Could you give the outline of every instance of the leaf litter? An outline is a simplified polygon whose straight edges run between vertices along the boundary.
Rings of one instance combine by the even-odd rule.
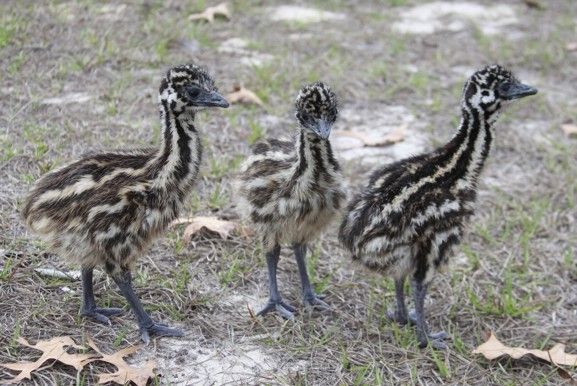
[[[185,218],[180,218],[172,222],[171,225],[188,224],[183,233],[183,240],[185,243],[189,243],[194,235],[199,235],[207,236],[216,235],[223,239],[227,239],[231,234],[231,233],[237,229],[238,224],[232,221],[224,220],[212,216],[197,216],[199,217]]]
[[[100,354],[100,357],[93,360],[96,360],[106,362],[113,365],[118,369],[113,373],[98,374],[98,384],[105,384],[109,382],[113,382],[124,385],[129,382],[133,382],[138,386],[146,386],[148,380],[155,377],[156,375],[154,371],[156,364],[154,360],[147,361],[143,367],[137,367],[129,365],[123,358],[137,352],[140,348],[140,346],[127,347],[112,354],[105,354],[97,347],[93,340],[89,338],[88,340],[88,344],[92,349]]]
[[[263,102],[254,92],[239,85],[235,85],[232,93],[226,94],[226,99],[232,104],[255,104],[262,107],[264,104]]]
[[[407,124],[402,124],[389,133],[379,138],[371,138],[370,136],[360,132],[341,130],[335,132],[335,135],[343,137],[349,137],[354,138],[360,140],[363,146],[371,147],[375,147],[384,146],[396,143],[405,140],[406,135]]]
[[[21,345],[38,350],[42,352],[42,356],[33,362],[26,361],[11,363],[0,363],[0,366],[21,372],[12,379],[4,380],[7,384],[14,384],[24,380],[30,380],[32,376],[32,372],[40,368],[46,361],[51,360],[60,362],[66,365],[74,367],[78,371],[82,370],[86,365],[98,357],[94,354],[67,353],[70,348],[78,350],[84,349],[84,347],[77,345],[69,336],[61,336],[42,341],[42,340],[33,345],[24,338],[20,336],[17,340]]]
[[[554,345],[551,349],[546,351],[534,349],[527,349],[520,347],[510,347],[505,345],[497,339],[492,331],[487,341],[476,348],[473,352],[473,354],[482,354],[487,360],[493,360],[506,355],[514,359],[519,359],[527,355],[530,355],[550,363],[556,366],[577,366],[577,355],[571,354],[565,352],[565,345],[560,343]]]
[[[12,378],[3,380],[7,384],[15,384],[25,380],[31,380],[33,372],[37,371],[49,360],[56,361],[75,368],[78,372],[82,370],[90,363],[97,361],[105,362],[114,365],[117,370],[112,373],[95,374],[98,378],[98,384],[105,384],[111,382],[122,384],[132,382],[138,386],[145,386],[151,378],[156,376],[155,372],[156,362],[152,360],[147,361],[143,367],[132,366],[125,361],[125,357],[138,351],[140,346],[127,347],[112,354],[106,354],[99,349],[92,339],[88,338],[88,345],[97,353],[68,352],[72,349],[79,351],[86,351],[86,347],[75,343],[70,336],[60,336],[45,340],[41,340],[32,346],[23,336],[17,339],[19,344],[38,350],[44,353],[35,362],[25,361],[10,363],[0,363],[0,367],[20,372]]]
[[[561,128],[567,137],[577,137],[577,125],[575,124],[563,124],[562,123]]]
[[[200,20],[206,20],[207,22],[212,23],[216,16],[220,16],[226,19],[231,20],[231,14],[227,4],[226,3],[222,3],[213,7],[209,7],[205,9],[202,13],[191,14],[188,19],[191,21]]]

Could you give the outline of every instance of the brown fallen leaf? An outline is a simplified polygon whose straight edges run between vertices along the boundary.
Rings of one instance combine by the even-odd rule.
[[[577,42],[570,42],[566,44],[565,48],[566,50],[571,52],[572,51],[577,51]]]
[[[555,344],[550,350],[546,351],[516,347],[510,347],[506,346],[497,339],[492,331],[489,338],[489,339],[478,347],[472,352],[475,354],[482,354],[486,359],[493,360],[502,356],[507,355],[515,359],[518,359],[526,355],[531,355],[553,364],[557,366],[561,365],[570,366],[577,366],[577,355],[565,353],[565,344]]]
[[[218,219],[217,217],[208,217],[198,216],[200,217],[184,218],[180,218],[173,221],[171,225],[190,224],[184,229],[183,240],[185,243],[189,243],[194,235],[199,234],[216,234],[225,240],[237,227],[237,223],[231,221]]]
[[[249,239],[253,238],[257,235],[256,234],[255,230],[251,227],[246,225],[240,225],[238,228],[237,232],[242,238]]]
[[[215,16],[221,16],[229,20],[230,20],[231,16],[230,11],[226,3],[222,3],[215,6],[206,8],[204,12],[201,13],[191,14],[188,19],[192,21],[197,20],[201,20],[203,19],[211,23],[214,21]]]
[[[528,7],[537,9],[541,10],[545,9],[545,6],[538,0],[523,0],[524,2]]]
[[[562,123],[561,128],[566,135],[566,136],[571,137],[577,137],[577,125],[575,124],[563,124]]]
[[[568,372],[562,368],[558,367],[557,370],[559,376],[567,381],[566,384],[573,386],[577,386],[577,379],[573,378],[569,372]]]
[[[110,382],[114,382],[123,385],[132,382],[138,386],[146,386],[149,380],[157,375],[154,371],[156,365],[155,361],[151,360],[147,361],[143,367],[137,367],[129,365],[123,358],[134,353],[139,350],[139,346],[128,347],[120,350],[112,354],[106,354],[101,351],[92,339],[88,338],[88,345],[94,350],[102,356],[94,360],[103,361],[112,364],[117,368],[117,371],[113,373],[98,374],[98,384],[105,384]]]
[[[77,345],[69,336],[61,336],[42,341],[39,341],[32,346],[24,337],[19,337],[17,341],[23,345],[43,352],[42,356],[34,362],[1,363],[0,366],[20,372],[14,379],[4,380],[7,384],[18,383],[26,379],[30,380],[33,372],[42,366],[47,360],[55,360],[67,365],[74,367],[78,371],[82,370],[85,365],[98,358],[98,355],[92,354],[68,353],[69,348],[82,349],[85,347]]]
[[[359,139],[365,146],[374,147],[383,146],[396,143],[404,140],[406,134],[407,124],[403,124],[384,136],[376,139],[374,139],[361,132],[348,131],[344,130],[335,131],[335,135],[343,137],[349,137]]]
[[[265,105],[262,101],[254,92],[239,85],[235,85],[232,93],[227,94],[226,99],[232,104],[240,103],[241,104],[255,104],[261,106]]]

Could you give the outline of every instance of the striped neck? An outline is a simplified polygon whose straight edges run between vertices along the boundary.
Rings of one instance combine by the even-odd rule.
[[[160,189],[172,188],[187,189],[192,185],[198,173],[202,152],[201,141],[194,125],[194,113],[183,108],[179,110],[172,104],[165,100],[160,100],[160,116],[163,134],[160,147],[151,165],[154,175],[153,185]]]
[[[492,129],[492,124],[494,120],[491,116],[487,116],[486,112],[482,109],[467,102],[462,103],[462,116],[461,123],[457,132],[451,140],[444,148],[446,157],[455,162],[453,170],[449,173],[451,182],[457,182],[458,189],[470,188],[474,188],[476,184],[490,150],[493,136]]]
[[[334,156],[329,140],[324,140],[314,134],[309,132],[305,129],[301,129],[296,145],[297,153],[297,159],[293,174],[292,179],[310,180],[314,182],[320,182],[321,179],[328,179],[332,181],[332,175],[341,169]]]

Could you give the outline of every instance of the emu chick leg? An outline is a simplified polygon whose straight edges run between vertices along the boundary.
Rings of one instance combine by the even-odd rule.
[[[265,307],[256,314],[259,316],[264,315],[274,310],[276,310],[284,319],[293,319],[294,315],[295,309],[289,305],[283,302],[278,290],[277,281],[277,269],[280,253],[280,246],[276,245],[272,250],[266,253],[267,266],[268,270],[269,294],[269,300]]]
[[[295,244],[293,247],[294,254],[296,259],[300,277],[305,305],[311,306],[315,308],[324,309],[322,310],[330,309],[330,306],[319,298],[314,292],[311,285],[307,272],[305,258],[307,247],[305,244]]]
[[[443,350],[448,348],[446,344],[442,341],[449,336],[443,331],[436,333],[429,333],[427,324],[425,320],[424,311],[424,299],[425,299],[428,286],[421,281],[417,280],[413,280],[412,284],[413,286],[413,294],[415,305],[415,311],[417,335],[420,348],[424,348],[430,343],[433,348]]]
[[[80,315],[84,317],[89,317],[102,324],[110,325],[111,323],[108,317],[118,315],[124,312],[121,308],[97,308],[96,306],[93,289],[93,267],[82,267],[81,272],[83,298],[80,311]]]
[[[141,339],[147,345],[150,341],[150,336],[183,336],[183,332],[179,329],[171,328],[167,326],[153,322],[149,315],[144,309],[138,297],[133,290],[131,272],[127,270],[122,270],[120,273],[112,275],[113,280],[115,281],[124,297],[126,298],[130,306],[137,318],[141,334]]]
[[[401,325],[407,324],[408,320],[408,316],[406,308],[405,301],[404,287],[405,277],[399,279],[395,279],[396,309],[392,311],[387,312],[387,317]]]

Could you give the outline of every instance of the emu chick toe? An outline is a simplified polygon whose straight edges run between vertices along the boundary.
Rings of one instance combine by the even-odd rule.
[[[270,300],[265,307],[258,312],[256,316],[262,316],[274,311],[278,312],[284,319],[290,320],[294,319],[294,313],[296,309],[282,301],[274,301]]]
[[[141,328],[141,339],[147,346],[150,342],[150,337],[180,337],[184,335],[182,330],[174,328],[169,327],[163,324],[154,323],[150,326],[145,328]]]

